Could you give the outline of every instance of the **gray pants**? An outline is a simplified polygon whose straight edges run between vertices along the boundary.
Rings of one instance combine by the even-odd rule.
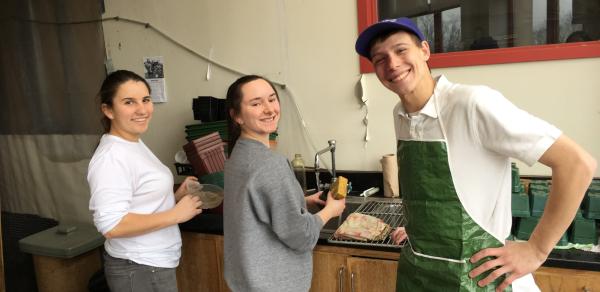
[[[132,261],[113,257],[104,252],[104,264],[105,276],[109,287],[112,292],[178,292],[177,285],[175,268],[161,268],[138,264]]]

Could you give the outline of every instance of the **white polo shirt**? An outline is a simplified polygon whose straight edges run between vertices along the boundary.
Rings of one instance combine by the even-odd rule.
[[[474,221],[502,243],[509,236],[512,222],[511,205],[511,173],[510,158],[516,158],[531,166],[538,161],[542,155],[556,140],[562,132],[554,126],[518,108],[506,99],[501,93],[485,86],[474,86],[450,83],[444,76],[439,76],[432,96],[421,111],[417,113],[406,113],[400,101],[394,108],[394,121],[397,140],[422,140],[426,141],[446,139],[448,145],[449,165],[457,194],[464,208]],[[537,288],[527,288],[514,291],[538,291]],[[519,288],[516,280],[512,289]],[[533,279],[529,277],[534,286]]]

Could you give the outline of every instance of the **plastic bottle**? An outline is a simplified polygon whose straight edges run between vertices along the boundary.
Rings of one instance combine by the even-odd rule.
[[[296,178],[300,184],[301,188],[302,188],[303,192],[306,192],[306,178],[305,165],[302,157],[301,154],[295,154],[295,158],[292,161],[292,167]]]

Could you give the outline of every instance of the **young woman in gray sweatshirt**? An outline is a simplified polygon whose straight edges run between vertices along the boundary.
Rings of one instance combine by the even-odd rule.
[[[345,206],[345,200],[334,200],[329,193],[327,203],[318,199],[320,193],[306,197],[295,177],[286,158],[269,149],[269,134],[276,131],[280,115],[279,99],[276,90],[268,80],[259,76],[249,75],[240,78],[229,87],[226,100],[228,115],[229,139],[229,157],[225,164],[224,243],[225,279],[231,291],[309,291],[312,277],[312,251],[317,242],[321,228],[328,220],[341,214]],[[307,204],[325,204],[324,208],[316,214],[312,214],[307,211]]]

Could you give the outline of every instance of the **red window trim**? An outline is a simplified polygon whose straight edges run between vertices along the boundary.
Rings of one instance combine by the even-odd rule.
[[[432,54],[429,61],[429,68],[435,68],[456,67],[482,65],[510,63],[538,61],[583,58],[600,57],[600,39],[599,41],[528,46],[472,51],[466,51],[446,53],[440,53]],[[370,25],[378,21],[377,0],[357,0],[358,16],[358,31],[361,32]],[[369,73],[374,72],[372,65],[366,58],[360,57],[360,69],[361,73]]]

